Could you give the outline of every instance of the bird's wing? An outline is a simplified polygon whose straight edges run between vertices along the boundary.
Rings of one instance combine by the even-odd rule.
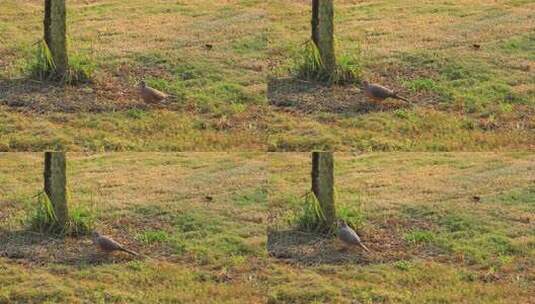
[[[350,228],[343,228],[345,229],[340,229],[340,238],[345,242],[351,244],[358,244],[360,243],[360,239],[356,232],[354,231]]]
[[[361,242],[361,240],[359,236],[353,229],[349,228],[348,227],[349,232],[355,240],[356,241],[359,243]]]
[[[394,94],[395,93],[391,90],[387,88],[377,84],[372,84],[374,85],[370,85],[370,89],[373,95],[374,95],[381,98],[385,98],[392,97]]]
[[[147,87],[148,90],[153,94],[161,98],[165,98],[169,96],[168,95],[158,90],[153,88]]]
[[[119,250],[123,248],[119,243],[110,238],[101,236],[98,241],[99,241],[99,245],[106,250]]]

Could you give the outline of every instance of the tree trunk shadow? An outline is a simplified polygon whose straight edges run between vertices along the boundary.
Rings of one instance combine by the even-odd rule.
[[[350,115],[355,115],[407,107],[407,105],[396,100],[389,100],[385,101],[380,104],[369,101],[360,89],[352,85],[337,85],[327,86],[321,83],[302,80],[290,77],[283,78],[269,78],[268,83],[267,96],[270,104],[281,108],[289,108],[306,113],[314,113],[323,112]]]
[[[372,261],[365,253],[361,253],[357,251],[344,249],[343,247],[337,246],[335,239],[323,235],[293,230],[285,230],[281,231],[269,231],[268,236],[267,247],[269,255],[282,260],[292,263],[308,265],[335,264],[368,264]]]
[[[110,90],[102,84],[95,83],[76,86],[58,86],[56,82],[40,81],[27,77],[23,78],[12,79],[0,78],[0,104],[5,105],[14,110],[21,111],[29,111],[37,113],[57,112],[68,113],[78,113],[83,112],[96,113],[120,111],[135,109],[145,110],[151,107],[141,102],[135,95],[133,89],[122,87],[122,84],[116,84],[115,90]]]
[[[129,262],[133,257],[120,254],[105,254],[98,252],[88,238],[56,237],[28,230],[12,230],[0,229],[0,255],[23,264],[40,265],[54,264],[73,265],[80,267],[102,264],[119,263]]]

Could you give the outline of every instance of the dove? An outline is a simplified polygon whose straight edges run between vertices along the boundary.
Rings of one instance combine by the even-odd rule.
[[[111,238],[106,236],[101,235],[97,232],[96,231],[92,234],[93,238],[93,242],[96,247],[100,250],[107,253],[110,253],[114,251],[123,251],[130,254],[137,256],[140,254],[125,248],[120,244]]]
[[[365,95],[372,99],[376,101],[382,101],[388,98],[390,98],[399,99],[408,102],[410,101],[406,99],[397,95],[397,93],[383,86],[378,84],[370,83],[367,81],[362,81],[364,91]]]
[[[157,103],[169,97],[169,95],[158,90],[150,87],[146,85],[145,81],[141,81],[140,84],[140,94],[142,98],[145,103]]]
[[[360,238],[357,233],[342,220],[338,220],[338,238],[345,244],[351,246],[353,246],[357,245],[364,249],[365,251],[369,252],[369,250],[362,242]]]

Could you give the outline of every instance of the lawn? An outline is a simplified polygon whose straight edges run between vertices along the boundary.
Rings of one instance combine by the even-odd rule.
[[[295,231],[291,216],[303,208],[305,194],[310,188],[310,153],[285,153],[272,155],[269,168],[269,220],[270,285],[268,303],[535,303],[535,159],[532,154],[446,153],[396,153],[355,155],[347,153],[335,153],[335,185],[338,208],[356,220],[356,228],[364,243],[372,251],[367,254],[361,250],[345,251],[331,239]]]
[[[43,154],[12,153],[0,155],[0,295],[0,303],[208,303],[217,299],[217,303],[264,303],[267,290],[267,283],[265,241],[265,219],[267,204],[265,157],[253,153],[229,154],[211,153],[177,154],[139,153],[86,154],[68,154],[68,185],[72,209],[83,207],[94,215],[96,229],[140,253],[143,257],[132,257],[126,254],[98,255],[87,236],[61,238],[28,230],[28,218],[34,212],[37,202],[35,196],[42,188]]]
[[[262,121],[255,120],[265,109],[265,53],[267,42],[263,1],[141,1],[68,1],[68,19],[71,59],[77,65],[93,71],[93,83],[76,86],[58,87],[47,83],[28,79],[29,70],[35,57],[36,43],[42,36],[43,1],[1,0],[2,13],[0,22],[0,150],[17,151],[41,151],[47,148],[63,148],[71,150],[91,151],[236,150],[261,150],[265,143]],[[137,95],[138,82],[143,78],[150,85],[174,96],[169,105],[148,107],[142,103]]]
[[[357,57],[363,77],[396,89],[412,100],[412,106],[407,107],[388,102],[382,107],[371,107],[354,85],[327,88],[317,84],[296,82],[292,73],[293,63],[309,36],[310,1],[226,1],[188,0],[180,1],[142,0],[68,1],[69,46],[73,63],[92,71],[93,83],[61,87],[27,78],[35,57],[36,43],[42,36],[43,2],[35,0],[0,0],[2,11],[0,18],[0,151],[38,151],[63,148],[72,151],[214,151],[218,150],[303,151],[322,149],[373,151],[473,151],[533,149],[535,140],[535,97],[533,77],[533,4],[529,1],[373,1],[336,1],[336,40],[340,58]],[[174,95],[167,105],[148,106],[141,103],[136,93],[138,81],[144,77],[151,86]]]
[[[61,238],[29,230],[29,221],[38,203],[36,196],[42,188],[43,155],[39,153],[7,153],[0,157],[0,303],[169,303],[337,303],[533,303],[535,275],[535,157],[528,153],[409,153],[335,154],[336,201],[340,214],[351,220],[370,253],[358,250],[344,250],[331,238],[295,230],[295,219],[304,205],[304,196],[310,188],[310,153],[150,153],[68,154],[68,185],[72,210],[85,210],[92,215],[95,228],[140,253],[141,258],[122,254],[98,255],[87,236]]]
[[[313,148],[332,148],[338,150],[397,150],[440,151],[516,149],[533,149],[535,121],[534,40],[532,33],[535,29],[532,19],[535,6],[532,1],[421,1],[417,0],[385,1],[360,1],[343,0],[335,2],[335,37],[339,61],[346,65],[356,62],[361,72],[361,78],[380,83],[395,90],[412,101],[409,107],[390,101],[380,107],[370,105],[355,85],[326,88],[313,83],[303,83],[294,79],[296,60],[303,52],[303,43],[310,38],[310,1],[272,1],[268,7],[270,36],[269,44],[270,72],[268,87],[269,103],[281,109],[277,112],[277,127],[286,132],[274,132],[270,139],[272,150],[294,150],[307,151]]]

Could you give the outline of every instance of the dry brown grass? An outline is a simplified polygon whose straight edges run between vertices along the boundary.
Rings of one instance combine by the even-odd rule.
[[[489,303],[523,302],[530,303],[534,290],[527,288],[535,277],[532,269],[533,243],[533,177],[534,159],[530,153],[409,153],[367,154],[335,153],[335,174],[337,205],[356,206],[362,213],[365,221],[356,229],[371,253],[366,253],[361,250],[343,251],[334,238],[296,231],[288,220],[288,216],[303,206],[303,195],[310,187],[310,155],[306,153],[279,153],[270,158],[270,206],[268,248],[274,265],[273,276],[277,279],[270,290],[270,303],[305,303],[314,301],[343,303],[380,301],[396,303],[423,303],[439,299],[445,303],[482,300]],[[444,288],[444,282],[453,288]]]
[[[266,182],[265,157],[254,153],[201,153],[197,154],[139,153],[84,154],[68,153],[68,181],[71,203],[94,207],[97,230],[113,238],[143,255],[135,257],[120,253],[109,255],[98,254],[88,238],[58,238],[30,232],[25,225],[25,218],[36,202],[33,196],[42,186],[42,154],[7,153],[0,158],[0,240],[5,246],[0,247],[0,269],[10,269],[0,275],[1,284],[0,301],[20,303],[51,300],[57,303],[97,302],[104,296],[94,289],[105,288],[107,295],[121,302],[138,303],[149,301],[186,301],[192,303],[206,302],[216,299],[221,302],[263,302],[265,295],[265,210],[267,204],[263,189]],[[25,289],[20,289],[14,282],[24,282]],[[46,277],[46,287],[42,283],[42,277]]]

